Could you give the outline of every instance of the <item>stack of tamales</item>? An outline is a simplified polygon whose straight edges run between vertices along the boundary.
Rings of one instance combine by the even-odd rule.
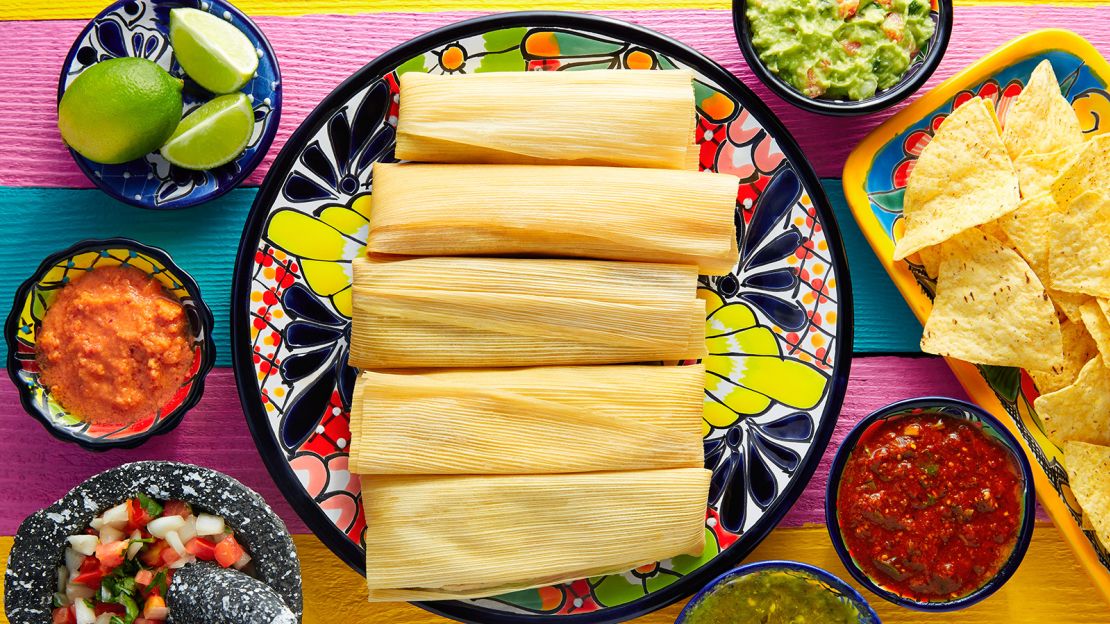
[[[350,469],[361,476],[366,520],[367,579],[371,600],[433,600],[484,596],[626,570],[664,558],[701,553],[709,473],[704,469],[701,435],[705,367],[643,365],[663,361],[696,361],[704,356],[705,305],[696,295],[698,274],[725,275],[737,264],[735,217],[738,180],[732,176],[697,172],[692,77],[686,72],[582,71],[435,76],[409,73],[401,75],[397,155],[404,159],[442,164],[375,164],[368,257],[355,261],[350,363],[362,368],[352,405]]]

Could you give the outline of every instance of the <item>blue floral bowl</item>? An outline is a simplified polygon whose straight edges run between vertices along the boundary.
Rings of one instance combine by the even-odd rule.
[[[765,561],[743,565],[724,573],[711,581],[686,604],[676,620],[676,624],[684,624],[690,612],[703,597],[730,581],[749,574],[766,571],[781,571],[793,573],[818,581],[828,591],[843,601],[852,604],[860,614],[858,624],[881,624],[879,617],[862,596],[852,587],[836,576],[822,569],[802,563],[790,561]]]
[[[18,392],[22,406],[56,438],[96,451],[136,447],[155,435],[167,433],[178,425],[186,412],[198,403],[203,393],[205,377],[214,365],[216,348],[212,337],[213,315],[201,299],[198,286],[190,276],[174,264],[166,251],[123,238],[83,241],[44,259],[34,274],[17,289],[13,307],[5,325],[8,373]],[[36,338],[43,319],[61,289],[75,276],[105,266],[129,266],[144,272],[155,279],[182,304],[188,321],[193,360],[188,377],[166,404],[148,416],[128,425],[98,425],[85,422],[56,401],[42,382],[36,358]]]
[[[955,399],[940,397],[925,397],[897,402],[877,410],[859,422],[846,437],[833,460],[827,485],[825,508],[826,525],[836,552],[853,578],[869,590],[888,601],[901,606],[922,611],[942,612],[963,609],[981,601],[1002,587],[1018,568],[1031,541],[1035,517],[1035,493],[1031,467],[1017,440],[1000,421],[975,405]],[[837,508],[840,481],[847,461],[865,431],[881,421],[922,413],[938,414],[968,421],[1007,450],[1020,474],[1023,486],[1020,495],[1020,520],[1012,551],[996,573],[979,588],[964,596],[948,601],[920,601],[909,598],[884,587],[869,576],[848,552],[840,526]]]
[[[214,96],[188,78],[174,57],[168,34],[168,12],[175,8],[197,8],[227,20],[244,32],[256,48],[260,63],[255,75],[243,89],[252,102],[255,118],[255,130],[245,150],[236,160],[212,170],[192,171],[172,165],[156,152],[123,164],[102,164],[91,161],[71,149],[71,154],[79,167],[96,186],[116,199],[141,208],[156,209],[186,208],[221,196],[236,186],[261,163],[275,136],[280,116],[282,87],[276,55],[261,31],[246,15],[224,0],[119,0],[109,6],[86,25],[69,50],[60,73],[57,96],[59,101],[70,84],[85,70],[98,62],[118,57],[140,57],[153,61],[185,82],[183,97],[185,115]]]

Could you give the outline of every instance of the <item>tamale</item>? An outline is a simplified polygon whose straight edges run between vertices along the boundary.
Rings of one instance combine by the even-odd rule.
[[[362,477],[362,496],[366,517],[366,574],[370,601],[447,599],[479,597],[621,571],[678,555],[699,555],[704,547],[704,523],[710,472],[702,468],[547,475],[397,476]]]
[[[503,165],[433,165],[376,163],[373,172],[373,194],[368,248],[372,253],[421,256],[528,255],[572,257],[697,265],[703,275],[729,274],[738,260],[735,218],[739,179],[732,175],[702,172],[610,167]]]
[[[701,427],[704,398],[704,365],[682,366],[596,366],[442,371],[399,373],[363,372],[356,382],[351,417],[350,471],[360,474],[530,474],[689,467],[700,467],[704,461]]]
[[[396,155],[398,159],[414,161],[499,164],[567,164],[689,169],[697,161],[691,157],[696,117],[692,75],[684,70],[660,71],[601,71],[511,72],[443,75],[409,72],[400,76]]]
[[[485,367],[598,364],[698,359],[704,355],[704,301],[696,297],[697,271],[695,266],[601,261],[431,257],[394,261],[375,261],[363,258],[354,260],[353,305],[350,363],[360,368]]]

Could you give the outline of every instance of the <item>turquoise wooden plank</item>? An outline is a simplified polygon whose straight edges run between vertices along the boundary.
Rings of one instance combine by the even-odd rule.
[[[124,205],[95,190],[0,187],[0,223],[7,223],[6,240],[0,247],[0,312],[6,315],[18,285],[28,277],[44,257],[81,239],[126,236],[167,250],[178,264],[198,281],[205,302],[212,308],[216,323],[214,335],[219,350],[217,366],[230,366],[229,327],[230,290],[234,259],[247,213],[258,190],[254,188],[238,189],[211,204],[180,211],[148,211]],[[847,248],[853,284],[856,315],[855,351],[861,353],[902,353],[918,351],[919,327],[862,237],[847,208],[839,179],[822,180],[841,226]],[[0,346],[0,355],[6,356],[6,347]]]

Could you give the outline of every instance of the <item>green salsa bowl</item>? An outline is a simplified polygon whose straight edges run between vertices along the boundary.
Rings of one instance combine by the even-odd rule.
[[[893,10],[880,23],[882,5],[874,0],[803,1],[781,0],[734,0],[732,9],[735,34],[746,61],[753,72],[771,91],[794,106],[815,113],[838,116],[863,115],[886,109],[910,96],[928,80],[939,64],[947,48],[952,28],[952,0],[891,0]],[[810,94],[779,73],[780,64],[782,71],[808,68]],[[800,34],[789,24],[793,17],[803,18],[810,29]],[[907,58],[902,41],[921,39],[920,46]],[[762,32],[764,54],[774,49],[775,55],[764,58],[757,42]],[[830,4],[836,4],[835,14],[826,13]],[[755,18],[748,17],[750,10],[763,12]],[[832,88],[835,93],[823,94],[825,88]],[[762,27],[753,24],[753,20],[763,23]],[[924,31],[931,24],[931,35]]]
[[[810,621],[828,624],[880,624],[879,617],[860,594],[845,582],[827,571],[806,564],[789,561],[766,561],[740,566],[717,577],[691,599],[679,614],[675,624],[742,624],[765,621],[766,611],[772,607],[786,621],[790,621],[783,609],[797,610],[792,615],[804,616]]]

